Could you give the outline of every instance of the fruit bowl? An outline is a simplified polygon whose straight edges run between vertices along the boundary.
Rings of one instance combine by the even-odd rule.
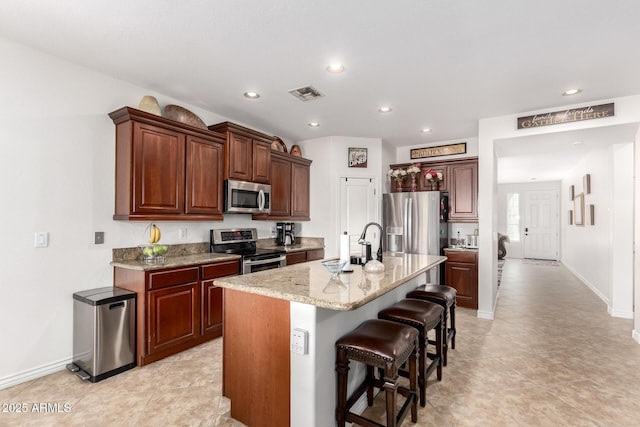
[[[337,278],[339,274],[343,267],[347,264],[347,260],[331,260],[327,261],[323,261],[322,264],[331,274],[331,278]]]
[[[153,244],[145,244],[139,245],[142,260],[149,263],[158,262],[164,262],[164,256],[168,250],[168,246],[155,243]]]

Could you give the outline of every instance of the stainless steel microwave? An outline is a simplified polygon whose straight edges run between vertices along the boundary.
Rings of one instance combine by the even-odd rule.
[[[262,184],[232,180],[225,180],[224,193],[224,213],[270,213],[271,190],[271,186],[267,184]]]

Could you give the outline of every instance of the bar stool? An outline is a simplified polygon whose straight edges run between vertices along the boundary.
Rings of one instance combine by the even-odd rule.
[[[377,387],[385,390],[387,427],[396,427],[402,422],[410,407],[412,422],[417,422],[417,381],[418,333],[416,329],[402,324],[384,320],[372,319],[364,322],[355,329],[336,341],[337,404],[336,419],[338,427],[344,427],[346,422],[354,422],[364,426],[381,426],[378,423],[351,412],[350,409],[363,393],[367,392],[367,404],[373,406],[373,388]],[[347,383],[350,360],[364,363],[366,367],[366,377],[347,400]],[[409,366],[409,388],[398,386],[399,369],[406,361]],[[397,404],[396,399],[398,393],[406,398],[396,417]],[[380,379],[375,378],[374,372],[375,368],[379,369],[382,375]]]
[[[417,299],[404,299],[380,311],[378,315],[380,319],[388,320],[408,325],[417,329],[419,338],[418,383],[420,390],[420,404],[423,408],[426,404],[426,387],[428,378],[435,368],[439,382],[442,378],[442,345],[444,334],[444,310],[439,304]],[[429,342],[427,333],[431,330],[435,330],[435,353],[429,353],[427,347]],[[404,376],[406,371],[401,370],[400,375]],[[431,359],[431,363],[427,366],[427,359]]]
[[[444,326],[446,333],[446,337],[443,341],[444,366],[447,366],[448,353],[449,343],[451,343],[451,349],[455,349],[455,341],[456,331],[455,320],[456,298],[456,289],[452,287],[444,285],[425,284],[408,293],[405,297],[424,300],[439,304],[444,310]],[[449,326],[447,326],[447,309],[449,312]]]

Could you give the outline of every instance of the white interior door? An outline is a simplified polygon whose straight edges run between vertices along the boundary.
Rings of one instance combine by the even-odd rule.
[[[525,192],[525,212],[523,224],[524,226],[524,257],[528,258],[558,260],[558,207],[559,199],[557,190],[537,190]]]
[[[378,222],[377,196],[375,186],[375,180],[372,178],[354,178],[348,177],[340,179],[340,189],[341,199],[340,212],[341,216],[340,225],[340,235],[346,230],[350,238],[350,253],[358,256],[361,252],[361,247],[357,242],[366,224],[370,222]],[[372,243],[372,252],[374,255],[378,248],[379,234],[377,227],[370,227],[367,233],[367,240]]]

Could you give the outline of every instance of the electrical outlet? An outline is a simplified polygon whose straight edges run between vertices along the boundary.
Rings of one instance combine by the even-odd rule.
[[[179,228],[178,232],[178,236],[179,240],[186,240],[187,238],[187,228]]]
[[[271,237],[275,237],[276,235],[276,227],[277,226],[273,225],[271,227]]]
[[[303,355],[308,353],[308,331],[298,328],[292,329],[291,338],[291,351],[294,353]]]

